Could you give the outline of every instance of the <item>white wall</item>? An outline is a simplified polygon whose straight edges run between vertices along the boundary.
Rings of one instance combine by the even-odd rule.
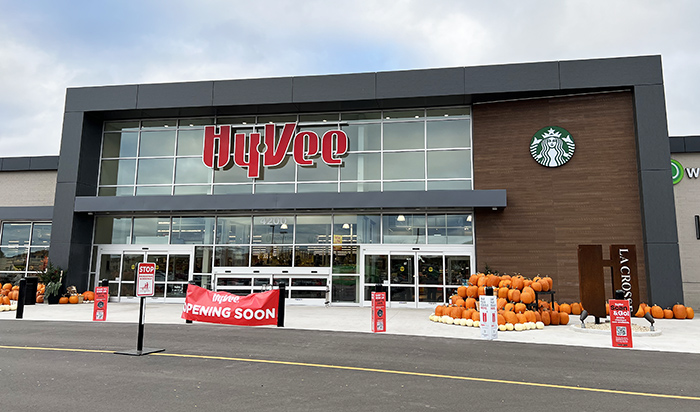
[[[17,206],[53,206],[55,194],[57,171],[18,171],[16,172],[0,172],[0,207]]]
[[[696,310],[700,309],[700,241],[697,237],[695,223],[695,215],[700,216],[700,178],[689,178],[687,172],[685,176],[679,183],[674,186],[674,193],[679,241],[679,250],[680,254],[684,296],[685,304],[691,306]],[[684,168],[700,168],[700,153],[672,153],[672,158],[680,162]]]

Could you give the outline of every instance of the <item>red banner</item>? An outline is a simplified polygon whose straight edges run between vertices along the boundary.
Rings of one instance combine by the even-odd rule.
[[[279,313],[278,307],[279,303],[279,290],[272,290],[261,293],[255,293],[245,296],[240,296],[224,292],[215,292],[193,285],[188,285],[186,299],[181,318],[188,320],[202,322],[249,326],[276,325]]]

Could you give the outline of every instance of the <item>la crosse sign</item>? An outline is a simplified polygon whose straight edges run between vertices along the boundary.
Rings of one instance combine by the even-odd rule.
[[[242,133],[235,133],[232,139],[230,125],[214,126],[206,126],[204,131],[203,162],[208,168],[225,168],[232,160],[236,166],[247,169],[247,177],[252,178],[260,178],[261,167],[271,167],[281,164],[292,146],[293,158],[297,165],[308,166],[315,164],[313,157],[319,154],[324,163],[331,165],[342,165],[341,156],[347,153],[348,147],[348,139],[346,133],[341,130],[327,130],[321,137],[315,131],[301,131],[294,133],[297,127],[296,123],[285,123],[282,128],[281,135],[276,139],[276,124],[266,124],[264,130],[264,149],[260,148],[263,138],[260,132]]]

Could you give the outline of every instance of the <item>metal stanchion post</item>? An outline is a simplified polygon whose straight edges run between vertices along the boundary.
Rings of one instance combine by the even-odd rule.
[[[189,324],[193,323],[193,321],[188,319],[187,320],[186,318],[185,323]],[[188,284],[191,285],[195,285],[195,282],[193,281],[189,281]]]
[[[19,286],[20,286],[16,314],[16,319],[23,319],[23,314],[26,296],[27,287],[26,286],[26,279],[20,279]]]
[[[286,292],[285,282],[279,282],[279,293],[278,314],[278,318],[277,327],[284,327],[285,310],[285,306]]]

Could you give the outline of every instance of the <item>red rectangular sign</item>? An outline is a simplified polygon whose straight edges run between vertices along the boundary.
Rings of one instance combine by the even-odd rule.
[[[155,281],[156,263],[138,263],[137,275],[136,296],[141,297],[154,296],[154,287]]]
[[[234,295],[227,292],[214,292],[195,285],[188,285],[186,299],[181,318],[187,320],[212,323],[251,326],[276,325],[279,313],[279,290],[273,290],[261,293],[255,293],[245,296]]]
[[[372,300],[372,332],[386,332],[386,292],[372,292],[371,296]]]
[[[629,302],[628,300],[609,300],[612,342],[613,347],[622,347],[633,348],[632,341],[631,318]]]
[[[93,321],[105,321],[107,314],[107,305],[109,297],[109,287],[95,287],[95,295],[93,309]]]

